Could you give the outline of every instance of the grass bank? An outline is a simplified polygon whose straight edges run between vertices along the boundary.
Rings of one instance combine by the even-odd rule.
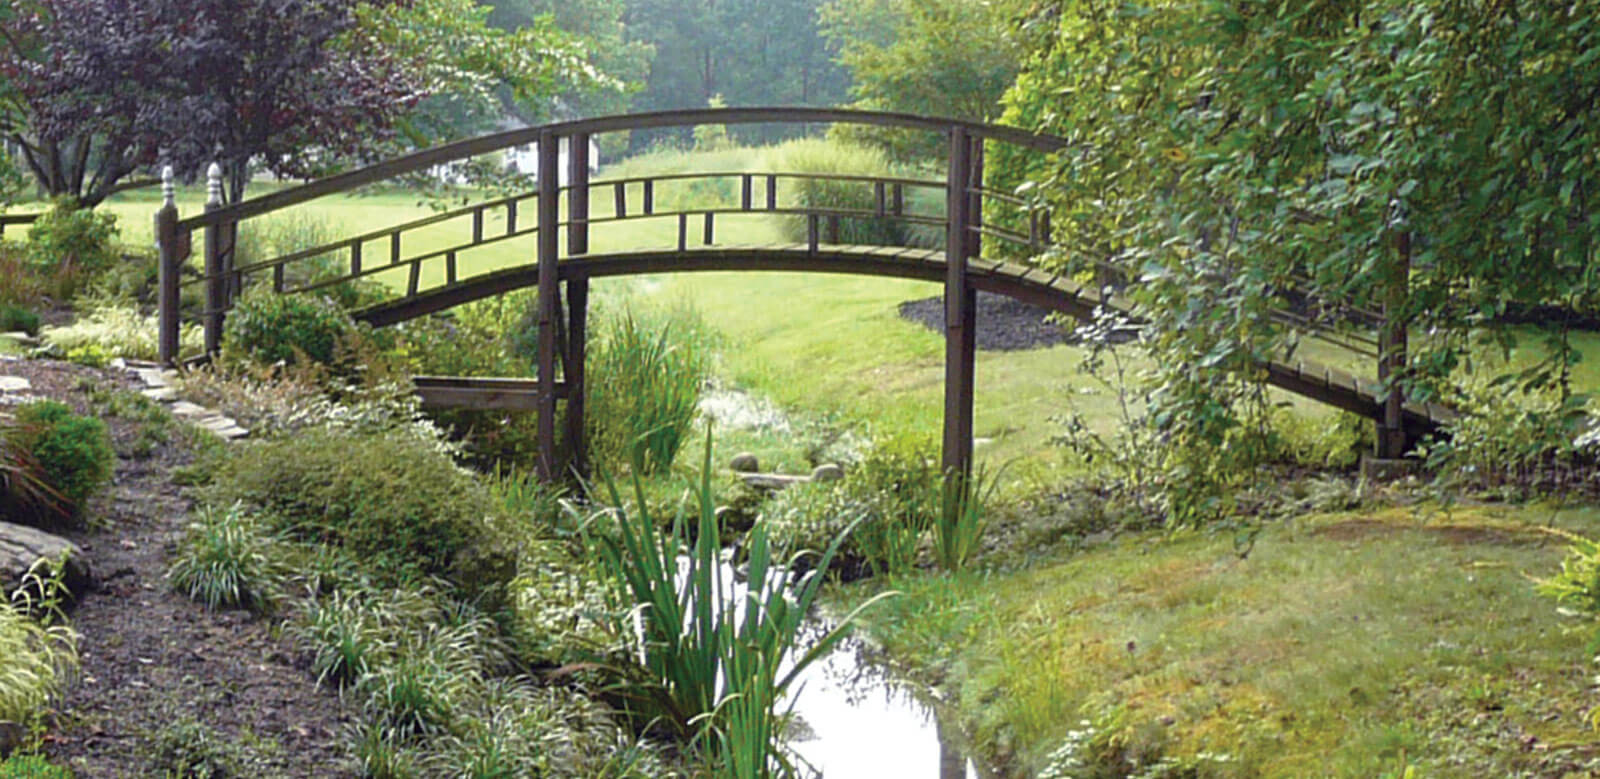
[[[1588,637],[1536,592],[1528,577],[1554,574],[1566,542],[1540,529],[1546,525],[1592,533],[1600,523],[1598,510],[1486,505],[1450,511],[1399,509],[1308,516],[1267,529],[1248,557],[1240,558],[1230,539],[1213,535],[1131,536],[1018,571],[909,578],[891,583],[905,594],[869,615],[870,632],[897,658],[942,685],[981,752],[1016,776],[1121,776],[1166,759],[1175,776],[1468,776],[1557,775],[1596,767],[1596,739],[1587,717],[1594,702]]]

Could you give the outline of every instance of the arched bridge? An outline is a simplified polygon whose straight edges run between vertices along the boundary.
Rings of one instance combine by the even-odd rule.
[[[180,284],[202,284],[207,302],[201,316],[208,353],[219,348],[223,319],[246,284],[264,284],[281,293],[307,291],[381,274],[400,282],[405,294],[355,315],[377,326],[389,325],[519,288],[538,287],[538,371],[531,405],[538,415],[541,475],[549,479],[562,471],[555,459],[557,402],[567,403],[567,448],[581,472],[588,284],[593,277],[710,270],[759,270],[846,273],[936,281],[944,284],[946,359],[943,464],[949,472],[966,472],[972,463],[976,290],[994,292],[1082,319],[1103,306],[1131,316],[1131,305],[1103,288],[1040,269],[1027,261],[1055,244],[1047,209],[984,185],[985,149],[1003,143],[1046,155],[1065,148],[1065,140],[1004,127],[890,113],[794,108],[677,111],[591,119],[510,131],[446,145],[228,206],[221,205],[218,186],[205,212],[181,219],[170,195],[156,220],[162,259],[160,349],[163,362],[177,359]],[[943,180],[775,171],[737,171],[591,180],[587,152],[593,135],[649,128],[751,123],[840,123],[891,127],[939,134],[949,142]],[[240,223],[318,198],[432,170],[445,164],[530,143],[538,143],[537,190],[493,199],[275,258],[244,263],[234,261]],[[1307,361],[1275,361],[1263,365],[1268,383],[1378,421],[1380,456],[1393,457],[1450,414],[1439,406],[1406,404],[1398,389],[1382,383],[1395,365],[1403,364],[1404,327],[1377,319],[1380,339],[1319,328],[1312,322],[1283,311],[1285,323],[1372,357],[1377,359],[1377,383]],[[731,245],[718,241],[718,225],[731,217],[756,213],[777,215],[803,227],[803,239],[784,245]],[[625,229],[634,221],[676,220],[675,236],[664,245],[613,251],[590,251],[594,231]],[[463,273],[460,257],[470,249],[526,238],[536,245],[529,263],[477,273]],[[939,237],[934,248],[868,243],[846,237],[852,225],[908,224]],[[728,198],[682,206],[657,196],[664,187],[715,180]],[[339,277],[299,284],[295,266],[334,253],[341,257]],[[458,237],[442,248],[408,251],[420,230],[459,224]],[[819,185],[856,191],[852,204],[812,202],[796,193]],[[179,281],[196,232],[203,233],[203,271],[198,281]],[[1007,218],[984,220],[985,213],[1005,213]]]

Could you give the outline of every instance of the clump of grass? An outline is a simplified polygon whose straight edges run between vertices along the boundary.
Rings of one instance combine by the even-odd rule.
[[[987,502],[992,498],[998,482],[998,475],[991,477],[981,468],[971,474],[949,474],[943,484],[940,515],[933,525],[935,555],[941,567],[948,571],[960,570],[975,557],[981,546]]]
[[[286,577],[274,546],[278,541],[263,530],[257,519],[247,513],[241,504],[236,503],[225,510],[202,506],[195,521],[191,523],[166,576],[174,588],[211,609],[241,607],[260,613],[269,613],[281,597]]]
[[[0,669],[0,721],[26,725],[35,722],[48,705],[62,693],[78,666],[77,634],[60,622],[59,611],[45,608],[37,621],[32,615],[37,604],[33,596],[36,589],[53,591],[53,586],[34,571],[25,580],[22,588],[13,593],[11,598],[0,602]]]
[[[639,315],[629,310],[602,318],[590,351],[590,440],[597,459],[614,464],[635,463],[649,474],[668,470],[690,431],[711,366],[712,336],[692,309],[677,309],[662,315]],[[643,453],[638,459],[631,456],[636,448]]]
[[[302,643],[310,648],[312,655],[312,669],[319,685],[326,684],[342,689],[355,683],[368,673],[374,663],[391,648],[380,620],[371,612],[371,597],[363,593],[334,592],[327,598],[310,606],[304,614],[302,623],[295,630]]]
[[[787,142],[766,151],[768,169],[790,173],[890,177],[905,177],[905,171],[891,162],[881,148],[842,141],[816,138],[804,138]],[[781,185],[793,188],[779,199],[784,207],[828,211],[847,211],[871,215],[876,209],[875,191],[872,182],[816,179],[786,180]],[[904,245],[910,233],[906,224],[893,218],[870,216],[841,217],[839,241],[846,244]],[[790,241],[807,241],[808,227],[806,216],[790,216],[782,220],[783,232]],[[907,195],[915,199],[924,188],[916,187],[907,190]]]
[[[787,659],[796,652],[799,627],[818,595],[825,571],[843,538],[835,539],[812,572],[800,576],[776,557],[763,526],[758,525],[748,537],[748,586],[736,587],[720,564],[720,530],[710,484],[711,441],[708,434],[699,482],[693,488],[692,516],[680,511],[668,532],[662,533],[647,509],[637,468],[633,480],[640,508],[633,518],[622,508],[609,509],[615,534],[589,537],[589,544],[619,600],[614,629],[618,635],[635,635],[626,666],[612,666],[622,692],[644,717],[664,719],[722,770],[737,776],[765,776],[784,761],[776,739],[779,731],[777,704],[801,672],[842,638],[857,615],[887,594],[868,600],[788,665]],[[613,505],[622,505],[614,483],[606,480]],[[695,525],[691,542],[689,522]]]
[[[45,756],[37,754],[13,754],[0,762],[0,779],[72,779],[73,775],[71,771],[64,767],[51,764]]]
[[[215,729],[186,714],[156,731],[152,737],[148,767],[153,775],[179,777],[195,777],[207,779],[231,779],[257,775],[258,766],[252,766],[254,761],[248,749]]]
[[[81,314],[72,324],[57,327],[45,326],[40,333],[43,342],[65,354],[80,351],[87,353],[92,350],[110,357],[122,357],[128,359],[153,360],[158,356],[158,327],[156,315],[144,315],[132,303],[98,302]],[[203,336],[199,325],[180,326],[180,356],[198,355],[203,349]]]

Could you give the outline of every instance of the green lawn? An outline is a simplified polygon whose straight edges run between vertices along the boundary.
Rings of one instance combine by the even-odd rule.
[[[870,631],[895,657],[912,660],[927,677],[939,680],[981,752],[1013,776],[1031,776],[1053,760],[1065,765],[1067,753],[1092,765],[1112,766],[1119,756],[1150,762],[1164,756],[1200,769],[1199,776],[1400,776],[1408,764],[1421,776],[1556,776],[1595,759],[1597,739],[1586,718],[1594,701],[1589,629],[1559,613],[1527,578],[1554,574],[1566,542],[1539,530],[1545,523],[1593,534],[1600,525],[1600,511],[1482,506],[1448,514],[1400,509],[1304,517],[1268,529],[1245,560],[1224,534],[1124,537],[1104,546],[1016,572],[916,577],[883,585],[904,591],[869,616]],[[1067,776],[1126,775],[1106,769]]]

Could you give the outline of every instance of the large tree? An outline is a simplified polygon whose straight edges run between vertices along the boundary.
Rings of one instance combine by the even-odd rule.
[[[485,26],[486,10],[468,0],[145,0],[21,0],[1,22],[0,75],[11,77],[4,131],[21,147],[29,168],[47,191],[94,206],[144,166],[167,162],[189,177],[216,161],[227,170],[229,200],[241,198],[255,162],[281,175],[302,176],[326,171],[331,162],[392,151],[393,143],[421,144],[452,134],[455,126],[417,111],[425,99],[453,93],[468,103],[506,83],[515,98],[531,102],[573,80],[593,80],[577,48],[548,27],[511,35]]]
[[[631,106],[633,96],[645,83],[655,51],[647,42],[630,37],[624,19],[627,3],[623,0],[494,0],[489,22],[499,28],[513,32],[552,25],[576,38],[584,48],[587,60],[595,70],[617,80],[602,89],[590,89],[581,84],[573,84],[558,94],[545,111],[535,113],[522,111],[522,119],[534,121],[550,116],[570,118],[625,114]]]

